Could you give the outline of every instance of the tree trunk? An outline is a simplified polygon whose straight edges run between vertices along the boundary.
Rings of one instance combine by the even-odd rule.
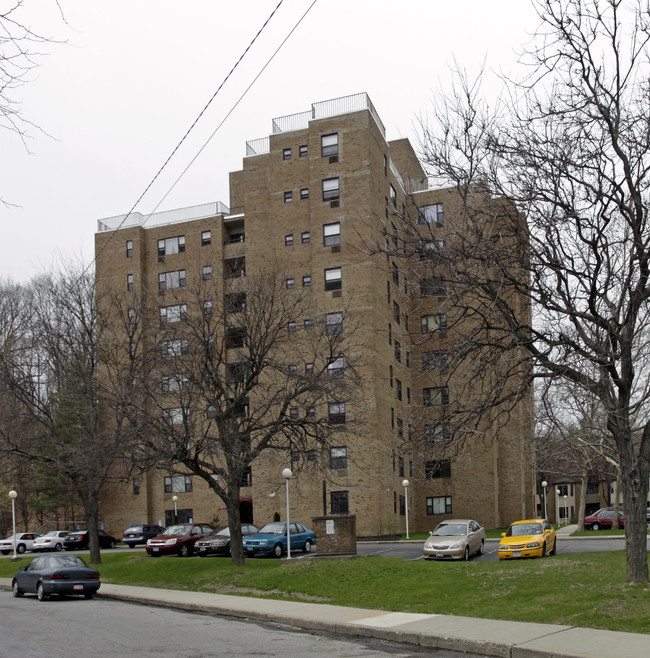
[[[579,496],[577,521],[578,527],[578,531],[584,531],[584,524],[586,501],[586,497],[588,482],[588,473],[586,467],[582,472],[581,477],[580,496]]]
[[[243,566],[245,563],[245,557],[243,551],[240,509],[240,491],[239,480],[232,477],[228,487],[228,495],[226,503],[228,516],[228,523],[230,530],[230,547],[232,563],[236,566]]]
[[[98,536],[99,512],[99,496],[92,492],[87,492],[87,496],[84,499],[84,512],[89,543],[90,559],[90,564],[101,564],[101,557]]]
[[[617,476],[614,483],[613,492],[613,506],[612,529],[619,529],[619,519],[620,501],[621,479],[621,474],[620,469],[617,472]]]

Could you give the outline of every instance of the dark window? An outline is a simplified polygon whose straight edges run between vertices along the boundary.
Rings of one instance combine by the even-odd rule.
[[[247,333],[245,327],[231,327],[226,330],[226,342],[227,348],[241,348],[246,346],[247,342]]]
[[[297,373],[297,365],[293,364],[292,364],[288,366],[288,374],[291,375],[296,375]]]
[[[423,438],[425,443],[431,446],[448,443],[450,439],[450,431],[448,426],[443,424],[439,423],[425,426]]]
[[[310,242],[310,232],[302,232],[301,235],[301,242],[304,244],[306,244]]]
[[[402,437],[403,439],[403,421],[401,418],[397,418],[396,421],[397,437],[401,439]]]
[[[328,224],[323,225],[324,246],[329,246],[340,245],[341,241],[340,222]]]
[[[291,407],[289,410],[289,415],[291,419],[298,419],[298,408],[296,407]]]
[[[283,160],[288,161],[286,160],[291,160],[292,154],[292,149],[290,148],[286,148],[284,149],[283,150]]]
[[[314,370],[314,362],[310,362],[305,364],[305,375],[309,375],[313,374]]]
[[[393,301],[393,318],[396,324],[400,326],[400,307],[397,303],[397,302]]]
[[[167,290],[186,286],[186,270],[177,270],[179,271],[174,271],[159,273],[158,280],[159,290]]]
[[[418,208],[418,224],[430,224],[434,223],[441,224],[444,220],[444,211],[443,204],[432,204]]]
[[[128,258],[132,258],[133,256],[133,241],[131,240],[127,240],[126,243],[126,257]]]
[[[395,340],[394,345],[394,352],[395,360],[400,363],[401,363],[401,345],[399,341]]]
[[[292,191],[285,191],[284,194],[284,203],[288,203],[292,202]]]
[[[452,496],[435,496],[435,497],[426,497],[426,514],[429,516],[433,515],[450,514],[452,513]]]
[[[202,247],[211,245],[211,231],[209,230],[207,231],[203,231],[201,235],[201,245]]]
[[[338,357],[330,360],[327,367],[329,377],[335,379],[344,379],[344,357]]]
[[[127,274],[127,291],[133,291],[134,289],[134,275],[132,274]]]
[[[188,340],[183,339],[179,340],[164,341],[160,344],[161,354],[162,358],[170,358],[188,354],[189,350],[189,344]]]
[[[328,313],[326,316],[326,335],[339,335],[343,333],[343,316],[342,312],[336,312],[332,313]]]
[[[240,482],[240,487],[252,487],[252,471],[251,466],[247,466]]]
[[[395,380],[396,388],[396,397],[399,402],[403,399],[402,388],[402,384],[401,380],[396,378]]]
[[[175,493],[192,492],[192,477],[188,475],[179,475],[175,476],[164,476],[164,493]]]
[[[309,189],[307,188],[301,188],[300,191],[300,198],[301,200],[305,200],[309,198]]]
[[[444,277],[430,277],[432,278],[423,279],[419,281],[420,289],[420,294],[422,297],[443,296],[446,294],[446,287]]]
[[[285,246],[293,246],[294,242],[294,239],[293,234],[288,234],[290,235],[285,235]]]
[[[396,191],[393,185],[391,184],[390,183],[389,190],[390,190],[389,194],[392,205],[395,207],[397,206],[397,198]]]
[[[305,319],[304,322],[304,330],[307,331],[312,331],[313,329],[313,320],[311,319]]]
[[[184,509],[170,510],[165,510],[165,527],[170,526],[176,524],[190,523],[192,520],[194,515],[193,513],[193,509],[189,508]]]
[[[327,291],[342,290],[342,268],[340,267],[325,269],[324,273],[325,283],[325,290]]]
[[[341,402],[329,402],[328,405],[328,420],[330,424],[342,424],[346,422],[346,404]]]
[[[391,228],[392,240],[394,248],[397,249],[399,244],[397,227],[392,223],[391,224]]]
[[[432,387],[423,389],[423,406],[431,406],[448,405],[449,403],[448,387]]]
[[[235,293],[226,293],[225,298],[225,309],[227,313],[231,313],[242,312],[246,310],[246,292],[237,292]]]
[[[433,369],[438,370],[443,370],[447,367],[449,360],[449,353],[444,351],[430,351],[422,353],[422,365],[425,370]]]
[[[330,450],[330,469],[347,469],[347,447],[331,447]]]
[[[170,238],[158,240],[158,257],[185,252],[185,236],[178,236]]]
[[[331,509],[331,514],[348,514],[349,510],[348,491],[334,491],[330,493]]]
[[[302,277],[302,286],[305,287],[311,287],[311,277],[310,275],[306,275]]]
[[[299,157],[306,157],[308,154],[308,149],[307,145],[300,145],[299,148]]]
[[[405,473],[404,468],[404,461],[403,457],[400,456],[398,459],[398,476],[403,478]]]
[[[133,488],[132,492],[133,492],[134,495],[139,495],[140,493],[140,482],[139,478],[133,478],[132,484]]]
[[[286,289],[290,290],[295,288],[295,279],[293,278],[286,278],[285,283]]]
[[[396,263],[392,263],[392,276],[394,284],[399,287],[399,269]]]
[[[338,155],[338,134],[336,133],[321,136],[321,157],[329,157]]]
[[[427,461],[425,465],[425,479],[451,478],[451,460],[447,459],[441,460]]]
[[[339,177],[335,178],[326,179],[322,181],[322,201],[332,201],[340,199]]]
[[[246,264],[245,257],[240,257],[232,258],[224,260],[225,268],[225,278],[237,278],[246,276]]]
[[[207,265],[202,267],[202,274],[203,280],[211,280],[212,278],[212,267],[211,265]]]
[[[288,324],[288,333],[295,333],[296,331],[296,322],[294,321],[289,321]]]
[[[443,312],[431,315],[421,316],[421,333],[439,333],[447,331],[447,316]]]

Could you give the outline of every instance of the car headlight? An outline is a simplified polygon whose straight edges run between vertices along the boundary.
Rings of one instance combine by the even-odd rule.
[[[534,541],[536,542],[531,542],[527,544],[527,548],[536,548],[540,546],[540,542],[538,541]]]
[[[500,544],[498,548],[498,550],[506,550],[508,549],[508,545],[504,544]]]
[[[461,541],[462,542],[457,542],[449,546],[449,549],[457,549],[462,547],[463,546],[463,542]]]
[[[175,538],[170,538],[172,539],[167,539],[165,542],[166,545],[173,545],[177,543],[177,539]]]

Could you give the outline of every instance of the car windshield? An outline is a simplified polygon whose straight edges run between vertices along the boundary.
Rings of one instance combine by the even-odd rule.
[[[466,524],[440,524],[434,531],[434,536],[463,536],[467,534],[467,528]]]
[[[48,566],[51,568],[80,567],[87,567],[86,563],[80,558],[76,556],[57,556],[48,558]]]
[[[57,531],[51,531],[43,535],[39,538],[37,539],[42,539],[46,537],[55,537],[58,535]]]
[[[2,541],[9,541],[13,540],[14,536],[15,535],[12,535],[7,537]],[[20,539],[20,535],[16,535],[17,540],[19,537]]]
[[[140,533],[143,532],[143,526],[133,526],[129,528],[128,528],[126,532]]]
[[[542,534],[543,532],[541,523],[521,523],[519,524],[514,524],[510,527],[506,533],[506,536],[511,536],[515,537]]]
[[[172,535],[179,536],[188,534],[191,532],[192,526],[190,525],[177,525],[166,528],[163,534],[166,535]]]
[[[230,537],[230,531],[229,527],[224,527],[214,534],[222,536]]]
[[[259,532],[261,533],[276,534],[283,534],[286,532],[285,527],[285,523],[275,522],[271,523],[267,523]]]

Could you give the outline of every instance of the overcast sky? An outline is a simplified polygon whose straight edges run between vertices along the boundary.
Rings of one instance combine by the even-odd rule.
[[[0,277],[24,281],[62,257],[92,258],[97,219],[128,212],[280,0],[185,0],[114,0],[110,2],[59,0],[67,24],[62,21],[54,0],[26,0],[25,20],[36,31],[67,43],[42,47],[48,54],[15,97],[21,103],[23,115],[43,129],[49,137],[32,129],[28,154],[18,137],[0,130],[0,196],[19,207],[0,207],[0,219],[4,238],[0,243]],[[175,188],[164,198],[172,185],[314,0],[286,0],[163,174],[137,207],[142,214],[214,201],[228,203],[228,172],[241,169],[246,141],[271,134],[271,118],[309,110],[310,103],[366,91],[386,127],[388,140],[406,137],[417,143],[417,118],[429,110],[434,92],[448,86],[453,62],[476,73],[484,62],[491,69],[513,74],[517,69],[517,56],[538,25],[530,0],[399,0],[317,0],[299,26]]]

